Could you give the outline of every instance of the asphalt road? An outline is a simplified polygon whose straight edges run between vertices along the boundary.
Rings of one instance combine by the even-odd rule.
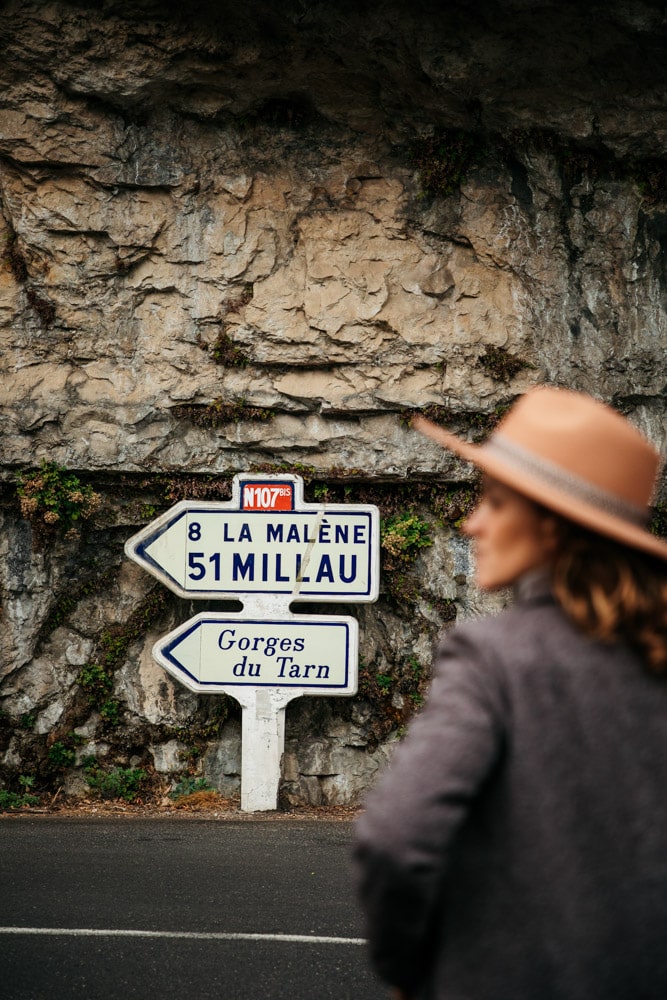
[[[62,819],[46,817],[0,819],[0,997],[4,1000],[171,1000],[307,1000],[379,1000],[388,994],[368,968],[361,922],[352,891],[348,857],[351,825],[343,822],[280,820],[215,821],[186,819]]]

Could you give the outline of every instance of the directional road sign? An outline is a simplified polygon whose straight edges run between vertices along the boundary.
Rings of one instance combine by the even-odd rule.
[[[210,693],[225,692],[238,697],[240,687],[290,688],[294,694],[349,695],[356,693],[357,671],[358,625],[355,618],[332,616],[290,616],[259,619],[206,611],[195,616],[158,641],[153,648],[153,656],[165,669],[193,691]]]
[[[125,553],[181,597],[216,598],[254,594],[283,595],[291,601],[299,598],[308,600],[369,602],[377,600],[379,589],[379,517],[377,508],[371,505],[303,503],[301,478],[294,476],[266,479],[235,476],[231,502],[181,501],[128,540]]]
[[[182,501],[130,538],[125,545],[126,554],[180,596],[213,599],[239,597],[245,610],[238,614],[208,612],[197,615],[154,644],[153,654],[158,663],[193,691],[232,694],[242,705],[242,769],[241,808],[250,811],[276,808],[281,759],[284,746],[285,704],[304,694],[353,695],[357,690],[358,626],[354,617],[298,615],[288,609],[295,600],[375,602],[379,591],[379,511],[372,505],[310,504],[303,501],[303,480],[297,476],[255,477],[237,474],[233,481],[231,502]]]

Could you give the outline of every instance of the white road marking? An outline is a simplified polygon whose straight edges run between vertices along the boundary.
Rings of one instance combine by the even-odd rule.
[[[367,944],[366,939],[358,938],[308,935],[217,932],[196,932],[160,931],[125,929],[57,928],[20,927],[0,927],[0,935],[19,935],[83,937],[87,936],[109,937],[165,938],[191,940],[240,941],[267,941],[293,943],[353,945],[358,946]]]

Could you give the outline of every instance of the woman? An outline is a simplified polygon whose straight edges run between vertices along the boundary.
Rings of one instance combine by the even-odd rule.
[[[622,416],[583,394],[538,387],[520,399],[484,446],[469,445],[420,417],[413,423],[419,430],[480,467],[485,475],[481,503],[463,526],[473,541],[478,586],[489,591],[513,584],[517,601],[500,615],[463,624],[447,634],[439,646],[430,699],[369,799],[356,831],[355,859],[374,967],[400,998],[445,1000],[661,1000],[667,995],[667,543],[645,530],[658,465],[658,454]]]

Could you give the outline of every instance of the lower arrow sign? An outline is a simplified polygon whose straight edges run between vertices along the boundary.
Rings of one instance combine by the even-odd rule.
[[[289,689],[292,694],[353,695],[357,687],[357,663],[358,627],[356,619],[350,617],[318,616],[251,619],[209,612],[195,616],[155,644],[153,654],[158,663],[193,691],[212,693],[223,691],[238,697],[238,689],[244,687]]]

